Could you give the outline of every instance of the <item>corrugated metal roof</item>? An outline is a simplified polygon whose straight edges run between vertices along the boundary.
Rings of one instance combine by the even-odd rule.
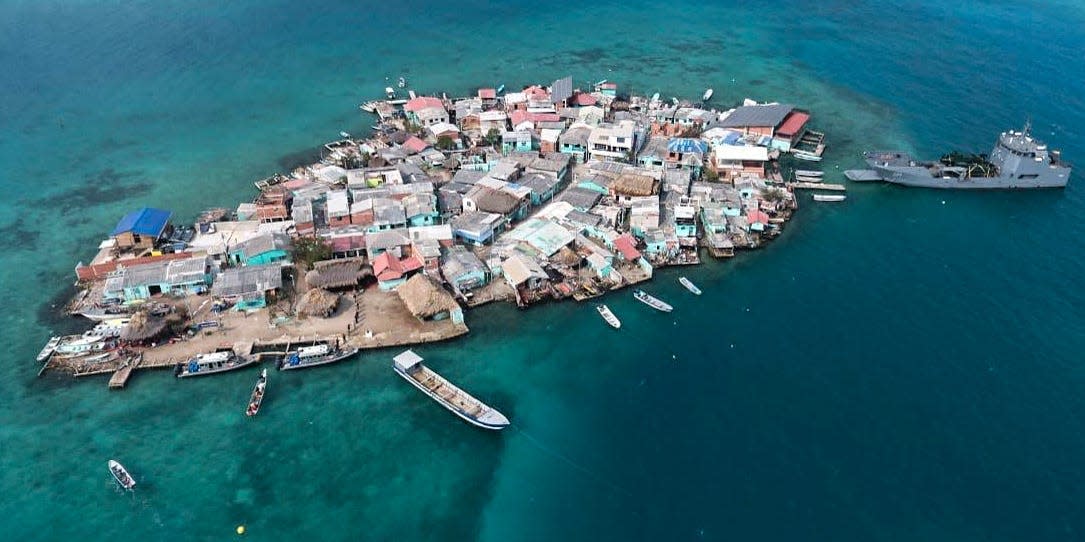
[[[551,103],[558,104],[572,97],[573,85],[572,76],[567,76],[553,82],[551,89]]]
[[[761,126],[774,127],[780,124],[787,115],[793,110],[793,106],[786,104],[770,104],[738,107],[725,118],[720,121],[718,125],[724,127],[738,127]]]

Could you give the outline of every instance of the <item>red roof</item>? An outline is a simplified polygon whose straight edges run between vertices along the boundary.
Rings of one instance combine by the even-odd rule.
[[[430,145],[416,136],[412,136],[403,143],[403,147],[407,148],[414,153],[419,153],[426,149]]]
[[[406,111],[416,112],[427,107],[435,107],[444,109],[443,103],[439,98],[433,97],[418,97],[408,101],[404,107]]]
[[[792,111],[785,119],[776,132],[779,135],[785,137],[791,137],[800,133],[802,129],[811,116],[809,114],[797,111]]]
[[[523,122],[527,121],[532,120],[531,115],[527,111],[518,109],[512,112],[510,116],[511,122],[514,128]]]
[[[747,222],[751,224],[755,223],[759,223],[766,224],[769,222],[769,216],[764,212],[758,209],[751,209],[747,214]]]
[[[641,254],[635,247],[635,242],[629,234],[624,234],[615,239],[614,244],[625,260],[630,261],[636,260],[640,258]]]
[[[384,252],[375,259],[372,264],[373,271],[379,281],[384,281],[395,280],[403,277],[405,273],[419,269],[423,267],[423,262],[413,255],[402,260],[397,259],[389,252]]]
[[[496,99],[496,90],[493,88],[480,88],[478,92],[478,97],[482,99]]]
[[[535,113],[531,115],[531,119],[535,122],[561,122],[561,117],[556,113]]]
[[[333,252],[344,252],[363,249],[365,248],[365,238],[364,234],[356,235],[333,237],[330,242]]]
[[[576,105],[581,106],[588,106],[595,105],[597,102],[596,98],[590,94],[584,93],[580,93],[575,96],[574,101]]]

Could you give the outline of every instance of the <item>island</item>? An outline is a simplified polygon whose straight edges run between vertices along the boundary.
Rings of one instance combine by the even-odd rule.
[[[825,134],[808,129],[811,113],[791,105],[750,100],[720,110],[710,105],[711,89],[697,102],[622,94],[615,82],[601,81],[578,89],[569,76],[546,85],[531,85],[514,92],[485,87],[463,98],[415,95],[403,79],[382,98],[359,106],[375,123],[368,138],[346,134],[321,146],[320,161],[255,182],[256,196],[232,209],[212,209],[180,224],[166,208],[139,208],[121,217],[92,260],[76,266],[78,293],[66,309],[95,323],[82,335],[51,337],[39,356],[42,370],[76,375],[111,374],[110,387],[122,388],[136,369],[173,368],[179,376],[204,376],[271,360],[282,370],[337,362],[363,350],[444,341],[468,333],[464,310],[501,300],[525,308],[543,302],[590,299],[651,279],[655,268],[699,264],[702,257],[727,258],[742,250],[756,249],[778,236],[797,208],[796,189],[844,190],[840,185],[822,184],[820,171],[781,168],[781,159],[818,163],[825,148]]]

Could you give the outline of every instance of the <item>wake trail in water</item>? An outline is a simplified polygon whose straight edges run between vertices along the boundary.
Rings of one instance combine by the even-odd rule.
[[[608,487],[613,490],[631,498],[636,498],[634,493],[605,478],[591,469],[573,460],[567,456],[550,448],[519,426],[512,424],[515,429],[538,449],[548,455],[561,461],[585,475],[595,482]]]

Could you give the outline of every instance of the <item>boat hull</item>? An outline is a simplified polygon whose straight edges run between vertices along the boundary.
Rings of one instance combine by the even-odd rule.
[[[315,356],[315,360],[307,361],[302,357],[297,364],[291,365],[289,355],[280,359],[277,369],[281,370],[293,370],[321,366],[339,362],[355,355],[359,352],[359,348],[354,348],[325,356]]]
[[[209,368],[202,368],[198,371],[194,372],[190,372],[187,367],[187,362],[180,363],[176,366],[175,375],[179,378],[183,378],[204,376],[232,371],[244,368],[259,362],[259,358],[254,356],[253,357],[240,359],[236,364],[232,364],[221,367]]]
[[[397,374],[409,382],[436,402],[460,418],[475,426],[486,429],[498,431],[503,429],[509,425],[509,421],[502,416],[504,423],[488,423],[468,415],[449,403],[442,397],[427,388],[404,371],[394,366],[393,367]]]
[[[134,479],[126,469],[118,462],[114,460],[108,460],[108,467],[110,471],[117,483],[127,490],[131,490],[135,487],[136,483]]]

